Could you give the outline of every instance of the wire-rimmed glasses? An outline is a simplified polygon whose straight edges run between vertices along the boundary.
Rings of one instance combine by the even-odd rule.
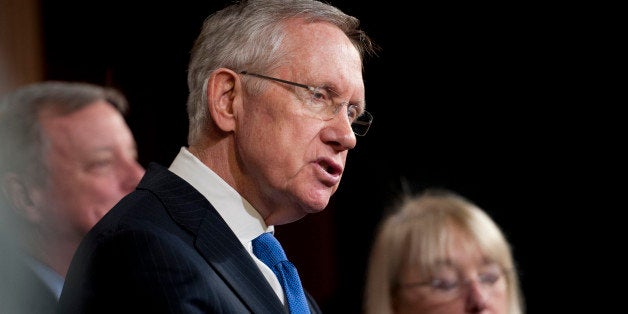
[[[373,120],[373,116],[368,111],[364,110],[359,106],[347,102],[338,104],[334,104],[332,95],[335,94],[333,90],[323,87],[315,87],[290,81],[246,71],[240,71],[239,74],[253,76],[258,78],[270,80],[306,89],[309,93],[309,97],[306,101],[306,108],[323,120],[330,120],[334,118],[343,106],[347,106],[347,116],[351,124],[352,130],[356,135],[363,136],[367,133]]]
[[[497,288],[506,275],[506,271],[501,267],[496,264],[490,264],[482,267],[475,275],[470,278],[464,276],[460,270],[450,266],[443,267],[438,270],[427,280],[415,282],[403,282],[398,285],[406,289],[418,287],[425,288],[434,299],[440,301],[450,301],[462,295],[465,290],[475,281],[482,289],[490,291]]]

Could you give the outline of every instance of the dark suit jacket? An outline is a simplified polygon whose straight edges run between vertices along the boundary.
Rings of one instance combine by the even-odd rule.
[[[69,270],[59,304],[60,313],[284,313],[283,306],[253,260],[234,234],[207,199],[186,182],[162,166],[151,163],[136,190],[120,201],[86,236],[76,252]],[[312,313],[321,313],[318,306],[308,293],[308,300]]]

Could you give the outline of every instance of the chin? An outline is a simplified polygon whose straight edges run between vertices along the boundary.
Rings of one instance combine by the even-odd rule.
[[[329,203],[330,195],[326,193],[324,194],[326,195],[320,195],[323,193],[316,193],[318,194],[309,195],[310,197],[306,202],[307,205],[304,209],[305,212],[309,214],[312,213],[317,213],[322,211],[326,208]]]
[[[326,208],[329,202],[331,197],[337,189],[337,186],[329,187],[319,187],[312,187],[305,191],[305,195],[302,199],[308,208],[309,206],[313,212],[317,212],[321,211]]]

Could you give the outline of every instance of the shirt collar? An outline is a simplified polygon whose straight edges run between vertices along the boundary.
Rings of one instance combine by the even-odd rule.
[[[274,232],[274,226],[267,226],[264,221],[255,208],[234,189],[228,184],[224,180],[192,154],[186,147],[182,147],[170,166],[169,170],[186,181],[202,194],[213,206],[245,247],[250,246],[250,241],[265,232]]]

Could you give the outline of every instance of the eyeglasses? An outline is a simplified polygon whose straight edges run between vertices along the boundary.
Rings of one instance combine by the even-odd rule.
[[[487,290],[492,291],[498,287],[498,284],[504,275],[505,271],[498,265],[491,264],[483,267],[476,275],[475,278],[464,278],[462,272],[451,266],[444,267],[436,271],[434,275],[429,280],[417,282],[403,283],[399,284],[401,288],[409,288],[420,287],[427,288],[430,294],[434,299],[442,301],[449,301],[460,297],[465,289],[475,281],[483,288]]]
[[[364,136],[370,127],[373,117],[368,111],[362,110],[358,105],[347,103],[334,104],[332,97],[335,92],[329,88],[321,87],[316,87],[272,77],[246,71],[241,71],[240,74],[253,76],[258,78],[270,80],[303,88],[309,92],[308,97],[306,97],[306,108],[317,117],[325,121],[333,119],[338,113],[343,106],[347,106],[347,116],[351,124],[352,129],[355,134],[360,136]]]

